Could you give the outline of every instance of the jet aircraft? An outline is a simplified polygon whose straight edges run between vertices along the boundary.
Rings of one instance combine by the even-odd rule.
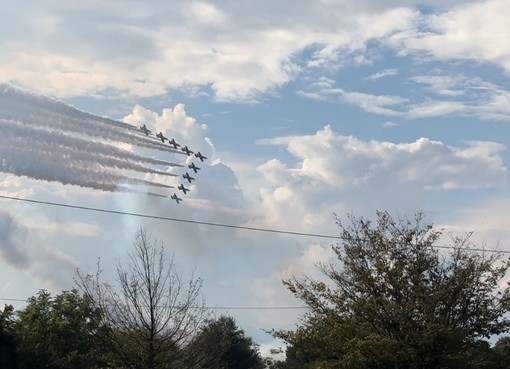
[[[183,192],[186,196],[187,192],[189,192],[190,190],[190,189],[185,187],[183,184],[180,184],[178,187],[179,190],[183,191]]]
[[[174,193],[175,194],[171,195],[171,199],[175,200],[177,203],[177,204],[181,203],[179,202],[182,201],[182,198],[180,198]]]
[[[194,153],[192,152],[194,151],[192,151],[186,146],[185,146],[180,149],[184,152],[189,156]]]
[[[168,140],[162,133],[161,131],[160,133],[156,134],[156,137],[160,139],[162,142],[163,143],[166,141],[164,140]]]
[[[147,136],[151,133],[151,130],[148,129],[144,123],[143,126],[140,126],[140,130],[145,133],[146,137]]]
[[[186,172],[183,176],[183,178],[188,180],[190,184],[193,181],[191,180],[195,180],[196,179],[192,177]]]
[[[193,162],[189,165],[188,164],[188,168],[192,169],[196,174],[200,168],[196,166],[195,165]]]
[[[198,151],[195,155],[195,157],[199,158],[201,161],[201,162],[205,161],[203,160],[208,158],[206,157],[199,152]]]
[[[169,140],[169,144],[172,145],[173,145],[174,149],[176,149],[182,145],[178,144],[172,137],[172,140]]]

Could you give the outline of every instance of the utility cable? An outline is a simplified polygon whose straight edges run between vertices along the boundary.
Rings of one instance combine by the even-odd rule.
[[[107,209],[83,206],[54,202],[30,199],[4,195],[0,195],[0,198],[4,199],[43,205],[74,209],[128,216],[150,219],[178,222],[192,224],[211,226],[252,231],[291,235],[297,236],[312,237],[318,238],[342,240],[342,237],[330,235],[314,233],[290,231],[275,229],[253,227],[236,225],[221,223],[208,222],[186,219],[153,215]],[[467,248],[471,251],[486,252],[491,252],[505,254],[510,254],[510,251],[493,249],[473,248]],[[434,248],[445,249],[454,249],[454,246],[440,245],[430,245]]]
[[[191,306],[190,309],[225,310],[295,310],[308,309],[308,307],[304,306]],[[0,297],[0,301],[23,302],[27,302],[29,299],[11,298],[6,298]]]

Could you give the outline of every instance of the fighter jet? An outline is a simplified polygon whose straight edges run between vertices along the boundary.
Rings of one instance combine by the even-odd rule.
[[[195,165],[193,162],[189,165],[188,164],[188,168],[192,169],[196,174],[200,168],[196,166]]]
[[[162,133],[161,131],[160,133],[156,134],[156,137],[160,139],[162,142],[163,143],[166,141],[164,140],[168,140]]]
[[[176,149],[182,145],[178,144],[172,137],[172,140],[169,140],[169,144],[172,145],[173,145],[174,149]]]
[[[140,130],[145,133],[146,137],[147,136],[151,133],[151,130],[148,129],[144,123],[143,126],[140,126]]]
[[[183,200],[180,198],[174,193],[175,194],[171,195],[171,199],[175,200],[177,203],[177,204],[181,203],[179,202]]]
[[[187,173],[186,172],[183,176],[183,178],[188,180],[189,183],[193,182],[191,181],[194,180],[196,179],[192,177]]]
[[[180,149],[184,152],[189,156],[194,153],[192,152],[194,151],[192,151],[186,146],[185,146]]]
[[[182,192],[186,195],[188,191],[189,193],[190,189],[187,188],[182,184],[181,183],[178,187],[179,190],[184,191]]]
[[[198,151],[195,155],[195,157],[199,158],[201,161],[201,162],[205,161],[203,160],[208,158],[204,156],[199,152]]]

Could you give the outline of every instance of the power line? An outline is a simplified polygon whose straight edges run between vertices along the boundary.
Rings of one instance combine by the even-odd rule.
[[[253,231],[265,232],[283,234],[312,237],[334,239],[340,239],[340,236],[335,236],[320,234],[301,232],[288,231],[282,230],[262,228],[244,226],[210,222],[198,221],[186,219],[169,217],[121,211],[84,206],[65,204],[61,203],[37,200],[1,195],[0,198],[31,203],[68,208],[91,211],[121,215],[160,220],[186,223],[211,226],[246,230]]]
[[[262,232],[319,238],[342,240],[343,237],[323,234],[303,232],[290,231],[275,229],[253,227],[211,222],[199,221],[194,220],[137,213],[83,206],[46,201],[22,198],[12,196],[0,195],[0,198],[11,200],[31,203],[66,208],[90,211],[104,213],[137,217],[142,218],[160,220],[177,222],[218,227],[244,230]],[[481,248],[467,248],[471,251],[486,252],[491,252],[505,254],[510,254],[510,250],[485,249]],[[445,249],[454,249],[454,246],[440,245],[430,245],[434,248]]]
[[[296,310],[309,309],[305,306],[191,306],[190,309],[198,309],[221,310]],[[0,297],[0,301],[25,302],[29,299],[11,298],[4,298]]]

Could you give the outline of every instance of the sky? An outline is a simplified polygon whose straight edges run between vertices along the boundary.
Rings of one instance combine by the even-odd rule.
[[[348,213],[373,218],[377,210],[389,210],[393,215],[410,216],[423,209],[427,221],[453,235],[474,231],[472,243],[510,252],[508,167],[510,163],[510,11],[507,0],[404,1],[348,0],[296,1],[155,1],[122,0],[75,2],[56,0],[3,1],[3,25],[0,30],[0,154],[1,158],[0,195],[197,221],[336,236],[339,232],[334,218],[345,219]],[[201,275],[207,305],[231,308],[215,312],[230,314],[260,344],[263,354],[275,343],[266,330],[293,328],[302,309],[236,309],[232,307],[291,307],[300,305],[280,282],[293,276],[316,275],[315,263],[330,259],[332,239],[260,232],[101,213],[0,199],[0,298],[25,299],[43,288],[56,293],[72,287],[76,269],[93,270],[99,258],[107,277],[113,277],[115,261],[125,257],[137,228],[144,227],[163,244],[183,275]],[[203,163],[138,130],[142,124],[208,157]],[[191,161],[200,167],[187,196],[175,189]],[[184,199],[179,205],[169,197],[175,192]]]

